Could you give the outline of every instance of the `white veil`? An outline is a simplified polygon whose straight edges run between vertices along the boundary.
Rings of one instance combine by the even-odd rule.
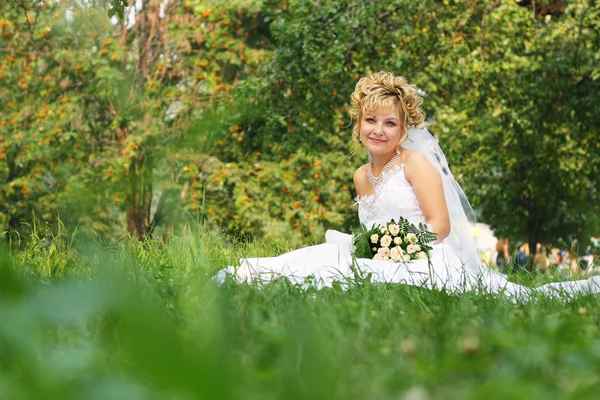
[[[470,234],[471,224],[476,222],[475,214],[466,196],[450,170],[446,158],[437,141],[425,127],[411,127],[408,131],[408,139],[402,144],[403,148],[423,153],[440,174],[442,181],[451,224],[451,230],[449,235],[444,241],[454,248],[463,263],[466,270],[472,272],[481,272],[481,263],[474,240]]]

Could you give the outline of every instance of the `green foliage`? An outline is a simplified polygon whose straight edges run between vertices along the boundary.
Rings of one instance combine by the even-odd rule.
[[[444,77],[444,97],[436,113],[436,130],[444,132],[439,138],[449,157],[455,164],[455,171],[480,212],[481,219],[492,226],[499,235],[516,239],[527,238],[531,249],[538,242],[552,242],[564,237],[586,239],[599,228],[588,216],[598,213],[597,193],[599,188],[600,147],[594,141],[600,121],[600,113],[595,105],[600,93],[600,86],[595,76],[598,70],[598,25],[600,10],[595,2],[575,1],[569,3],[559,15],[537,16],[513,2],[501,2],[471,16],[470,29],[456,30],[456,26],[463,25],[459,19],[447,19],[443,45],[452,54],[436,55],[432,60],[432,73],[435,65],[441,68],[435,73]]]
[[[136,12],[135,29],[128,29],[124,18],[113,24],[103,8],[69,3],[71,17],[66,18],[66,2],[35,3],[28,12],[3,4],[1,51],[7,56],[0,66],[0,101],[3,105],[0,132],[0,223],[4,230],[20,230],[34,215],[43,221],[53,221],[59,210],[68,223],[107,236],[120,236],[124,226],[140,238],[171,232],[186,218],[201,220],[236,237],[246,238],[290,232],[296,237],[319,237],[328,228],[346,230],[356,224],[351,183],[352,171],[366,160],[359,151],[353,159],[348,99],[358,78],[383,68],[405,76],[422,89],[431,130],[439,138],[454,171],[481,216],[501,236],[543,242],[589,236],[597,231],[597,202],[600,148],[594,139],[600,117],[596,105],[599,94],[598,7],[593,1],[551,2],[391,2],[238,1],[225,4],[192,0],[168,3],[162,19],[158,8],[147,2]],[[118,16],[122,3],[112,1],[112,8]],[[161,33],[150,41],[153,29]]]

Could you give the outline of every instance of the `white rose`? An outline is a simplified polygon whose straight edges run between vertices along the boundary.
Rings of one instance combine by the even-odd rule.
[[[380,242],[383,247],[389,247],[392,242],[392,240],[391,236],[387,235],[385,235],[381,238]]]
[[[415,234],[411,233],[409,233],[406,237],[406,238],[409,242],[414,244],[416,240],[417,239]]]
[[[390,250],[390,258],[395,262],[400,262],[402,259],[402,249],[399,247],[395,247]]]
[[[374,244],[378,243],[379,239],[379,236],[377,234],[373,234],[372,236],[371,234],[370,240],[371,238],[371,243],[375,243]]]
[[[375,257],[374,255],[373,260],[383,260],[382,256],[379,254],[375,254]]]
[[[393,235],[398,235],[398,234],[400,231],[400,229],[398,225],[394,224],[390,224],[388,228],[390,233]]]
[[[380,230],[380,231],[382,234],[386,234],[386,229],[385,227],[381,227]]]
[[[388,257],[389,259],[390,253],[390,249],[385,247],[381,247],[380,249],[379,247],[378,254],[380,254],[385,260],[385,257]]]
[[[403,262],[410,262],[411,260],[411,256],[407,254],[406,254],[404,255],[403,256]]]
[[[415,246],[415,251],[419,252],[420,250],[421,252],[421,247],[417,244],[413,245]]]
[[[409,245],[408,245],[406,250],[408,254],[411,254],[416,252],[415,246],[411,244]]]
[[[417,253],[417,255],[419,259],[425,259],[427,258],[427,254],[425,252],[421,251]]]
[[[400,245],[402,242],[402,238],[400,237],[396,237],[394,238],[394,242],[396,245]]]

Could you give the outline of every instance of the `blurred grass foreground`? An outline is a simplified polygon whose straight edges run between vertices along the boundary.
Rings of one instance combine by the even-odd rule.
[[[582,297],[567,301],[541,298],[522,305],[497,296],[454,295],[399,285],[375,285],[358,281],[346,290],[336,287],[320,290],[302,288],[280,280],[262,287],[227,282],[219,287],[209,278],[220,268],[234,263],[241,254],[275,254],[289,243],[253,243],[231,248],[214,235],[190,228],[169,243],[138,243],[114,249],[58,237],[30,241],[25,252],[13,252],[8,246],[2,253],[0,265],[0,399],[314,399],[545,398],[596,398],[600,385],[596,369],[600,359],[600,338],[598,334],[598,298]],[[520,277],[535,286],[534,278]]]

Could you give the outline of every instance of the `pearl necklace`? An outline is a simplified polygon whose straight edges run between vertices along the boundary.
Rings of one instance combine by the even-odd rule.
[[[369,164],[369,167],[367,173],[367,177],[370,183],[375,187],[382,183],[385,178],[393,166],[400,155],[400,151],[397,151],[393,158],[387,163],[382,171],[378,177],[374,177],[372,173],[372,160]]]

